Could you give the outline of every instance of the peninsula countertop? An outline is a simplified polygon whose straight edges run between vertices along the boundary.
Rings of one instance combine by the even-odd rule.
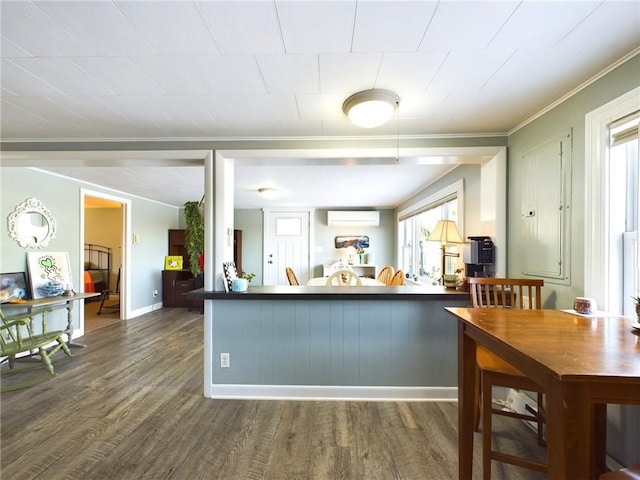
[[[201,289],[194,290],[187,293],[188,298],[202,300],[238,300],[293,299],[305,300],[309,299],[346,300],[362,300],[366,299],[385,300],[400,300],[441,301],[445,300],[458,301],[469,299],[469,293],[439,286],[294,286],[284,285],[282,286],[252,286],[245,292],[208,291]]]

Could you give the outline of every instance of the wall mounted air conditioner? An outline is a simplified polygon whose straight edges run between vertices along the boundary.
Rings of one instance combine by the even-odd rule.
[[[379,226],[379,211],[328,211],[328,226],[358,226],[362,227],[367,226]]]

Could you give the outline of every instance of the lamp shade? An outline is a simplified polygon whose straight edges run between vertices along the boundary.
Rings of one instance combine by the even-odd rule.
[[[399,97],[391,91],[379,89],[373,89],[356,93],[347,98],[343,104],[343,111],[354,124],[363,128],[373,128],[385,123],[390,119],[399,103]]]
[[[428,237],[427,241],[437,241],[444,245],[454,243],[460,244],[464,243],[457,229],[456,223],[450,220],[439,220],[434,229]]]

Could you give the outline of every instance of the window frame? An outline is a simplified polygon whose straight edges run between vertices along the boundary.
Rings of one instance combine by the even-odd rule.
[[[397,255],[396,263],[401,266],[403,257],[403,244],[401,243],[402,237],[400,226],[401,222],[456,198],[458,203],[457,224],[458,231],[462,239],[465,240],[464,229],[464,213],[465,209],[464,200],[464,179],[460,179],[433,193],[408,205],[401,210],[397,211],[396,218],[396,233]]]
[[[611,269],[611,260],[608,254],[610,246],[608,235],[610,225],[609,212],[609,157],[610,135],[609,126],[617,120],[632,113],[640,108],[640,86],[585,115],[585,211],[590,213],[585,216],[584,229],[584,291],[586,296],[595,298],[600,310],[608,311],[614,303],[611,299],[612,291],[609,280]]]

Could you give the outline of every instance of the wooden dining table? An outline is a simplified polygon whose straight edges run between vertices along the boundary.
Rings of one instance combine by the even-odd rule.
[[[589,317],[556,310],[529,310],[486,308],[445,308],[458,321],[459,479],[472,479],[474,420],[474,397],[476,390],[476,346],[480,344],[506,360],[542,387],[545,392],[548,479],[595,479],[606,470],[606,407],[607,403],[622,404],[640,404],[640,332],[631,327],[633,320],[623,317]]]

